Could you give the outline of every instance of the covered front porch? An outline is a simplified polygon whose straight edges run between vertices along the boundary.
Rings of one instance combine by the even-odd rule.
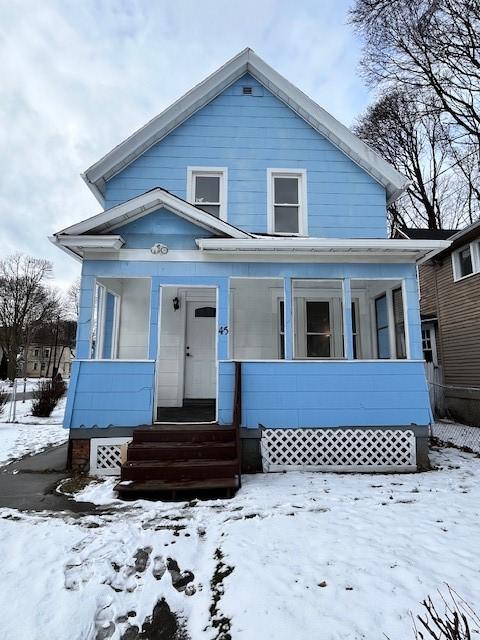
[[[115,263],[99,261],[95,263],[86,262],[82,282],[81,319],[79,326],[78,357],[73,367],[65,425],[70,428],[120,428],[160,422],[182,422],[181,413],[185,408],[189,422],[216,422],[227,425],[232,423],[233,401],[233,362],[243,362],[242,425],[243,429],[274,428],[425,425],[431,421],[423,365],[415,270],[415,264],[285,264],[231,263],[175,265],[178,275],[159,275],[160,263],[138,263],[135,277],[123,277]],[[193,274],[185,277],[186,266]],[[102,276],[89,275],[89,270]]]

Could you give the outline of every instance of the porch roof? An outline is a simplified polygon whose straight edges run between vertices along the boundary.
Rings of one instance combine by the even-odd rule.
[[[407,240],[385,239],[364,239],[276,237],[259,237],[244,239],[220,238],[196,239],[197,245],[201,251],[222,253],[285,254],[295,255],[302,254],[317,254],[345,256],[371,257],[375,255],[386,257],[400,257],[408,261],[423,261],[432,257],[437,253],[447,248],[451,242],[447,240]]]

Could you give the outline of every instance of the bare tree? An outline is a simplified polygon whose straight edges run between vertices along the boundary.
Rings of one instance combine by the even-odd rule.
[[[58,297],[53,290],[47,287],[46,282],[52,271],[51,263],[45,260],[33,258],[22,254],[15,254],[0,261],[0,319],[2,346],[6,352],[8,361],[8,377],[13,380],[17,372],[17,361],[19,356],[31,339],[34,328],[52,314],[58,305]]]
[[[459,170],[452,169],[449,145],[445,144],[446,133],[443,124],[436,111],[427,112],[415,101],[415,96],[406,90],[390,89],[381,96],[358,120],[354,128],[355,133],[406,176],[411,180],[411,186],[401,199],[395,202],[390,209],[390,223],[392,228],[399,225],[420,226],[436,229],[447,227],[455,228],[465,219],[469,220],[472,214],[470,207],[471,200],[468,194],[463,193],[463,201],[460,192],[466,185],[462,175],[458,175]]]
[[[365,42],[361,66],[369,83],[383,91],[406,91],[413,99],[424,117],[435,117],[440,124],[445,146],[455,178],[450,187],[450,192],[463,206],[467,222],[478,218],[480,205],[480,3],[476,0],[394,0],[356,0],[350,18]]]
[[[73,319],[78,320],[79,312],[80,286],[80,278],[77,278],[70,286],[67,291],[66,296],[66,302],[67,312],[71,315]]]

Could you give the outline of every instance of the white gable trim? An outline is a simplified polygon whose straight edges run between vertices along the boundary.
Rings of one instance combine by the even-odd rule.
[[[191,222],[210,231],[224,234],[232,238],[249,238],[251,235],[203,211],[179,198],[160,188],[156,188],[108,210],[100,213],[86,220],[71,226],[55,234],[55,236],[77,236],[93,232],[98,235],[107,233],[121,226],[146,215],[163,206],[170,211]]]
[[[206,105],[231,84],[248,72],[310,125],[329,140],[381,184],[386,188],[388,203],[393,202],[409,185],[407,178],[400,173],[336,119],[257,56],[251,49],[247,48],[229,61],[157,116],[117,146],[82,174],[83,178],[97,198],[103,204],[105,183],[148,149],[166,136],[194,113]]]

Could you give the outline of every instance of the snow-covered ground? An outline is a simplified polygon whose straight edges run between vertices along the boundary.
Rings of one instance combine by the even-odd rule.
[[[0,510],[0,603],[2,636],[15,640],[65,640],[136,639],[134,625],[140,628],[161,598],[183,620],[190,639],[277,640],[331,640],[376,639],[407,640],[414,637],[410,613],[421,613],[420,601],[448,584],[478,610],[480,606],[480,482],[480,458],[451,448],[432,452],[437,471],[408,475],[348,475],[297,473],[244,476],[244,486],[233,500],[183,503],[145,502],[122,503],[114,498],[112,479],[88,486],[77,498],[111,505],[103,513],[75,518],[59,514],[27,514],[9,510]],[[162,623],[174,629],[175,623],[165,615]]]
[[[31,400],[17,401],[15,423],[7,423],[11,403],[7,403],[0,418],[0,465],[15,459],[21,458],[25,455],[36,453],[52,445],[58,445],[68,440],[68,431],[62,427],[66,398],[63,397],[49,418],[39,418],[31,415]]]

